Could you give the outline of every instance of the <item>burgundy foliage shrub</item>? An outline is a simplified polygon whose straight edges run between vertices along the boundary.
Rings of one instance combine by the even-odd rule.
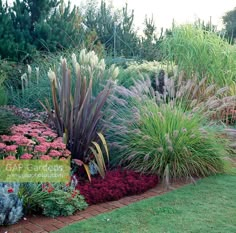
[[[156,186],[159,180],[157,176],[153,175],[142,175],[138,173],[128,170],[122,170],[118,169],[120,170],[107,171],[105,178],[98,177],[92,178],[92,182],[79,182],[76,188],[80,191],[80,194],[84,196],[87,203],[90,204],[95,204],[104,202],[117,200],[125,196],[139,194],[143,192]]]

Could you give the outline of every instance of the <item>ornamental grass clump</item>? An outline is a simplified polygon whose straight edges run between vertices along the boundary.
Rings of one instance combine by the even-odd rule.
[[[228,42],[214,32],[206,31],[199,27],[192,25],[181,25],[172,29],[172,34],[165,37],[161,46],[161,50],[168,61],[173,62],[177,65],[180,71],[184,70],[190,75],[197,73],[199,74],[199,79],[203,78],[207,76],[208,78],[208,83],[215,82],[220,86],[228,85],[232,85],[233,93],[235,93],[236,62],[235,46],[230,45]]]
[[[231,153],[234,158],[236,154],[236,129],[234,128],[226,128],[225,131],[225,135],[229,138],[230,142]]]
[[[234,124],[236,119],[236,95],[232,95],[229,87],[226,86],[219,88],[213,81],[210,85],[206,77],[201,80],[198,79],[196,74],[191,76],[191,79],[185,72],[181,72],[178,76],[171,77],[169,78],[165,73],[163,76],[163,80],[156,80],[156,86],[153,87],[153,84],[148,77],[146,80],[139,80],[135,82],[133,86],[130,87],[130,90],[120,87],[116,87],[118,96],[129,96],[133,98],[140,99],[144,98],[141,96],[146,96],[155,100],[155,101],[159,106],[170,102],[174,105],[179,105],[185,111],[200,112],[207,118],[214,121],[226,123],[227,125]]]
[[[157,174],[163,177],[168,174],[171,178],[194,177],[200,177],[218,173],[223,171],[223,165],[221,156],[226,155],[223,142],[207,127],[203,127],[202,118],[199,114],[193,114],[187,113],[177,106],[165,105],[159,107],[152,100],[140,103],[136,103],[136,107],[139,111],[138,118],[131,123],[127,118],[126,130],[118,132],[115,141],[118,145],[119,153],[120,164],[139,172]]]
[[[191,98],[184,95],[179,100],[175,94],[171,98],[156,92],[152,89],[150,81],[148,79],[144,82],[140,82],[128,89],[118,86],[116,88],[116,93],[109,98],[110,104],[110,109],[107,114],[106,122],[108,139],[111,150],[114,156],[113,163],[121,165],[139,172],[157,174],[163,177],[175,178],[190,177],[200,177],[223,172],[223,165],[222,158],[227,155],[228,141],[220,136],[220,132],[215,132],[213,127],[208,126],[207,119],[209,108],[203,108],[209,100],[200,100],[202,96],[199,94],[199,105],[191,107],[188,101],[192,102]],[[188,104],[183,103],[184,98]]]

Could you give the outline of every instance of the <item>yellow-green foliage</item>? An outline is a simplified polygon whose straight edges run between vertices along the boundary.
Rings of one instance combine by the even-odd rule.
[[[127,68],[122,70],[121,68],[118,78],[118,84],[125,86],[125,87],[129,87],[133,85],[135,81],[145,78],[150,77],[153,83],[155,80],[158,76],[161,70],[164,70],[167,75],[168,73],[168,76],[173,76],[175,72],[176,74],[177,68],[175,65],[168,63],[168,64],[164,62],[161,63],[156,61],[148,62],[149,61],[144,61],[141,63],[133,62],[129,64]]]
[[[212,32],[204,30],[198,27],[191,25],[184,25],[173,28],[172,35],[167,37],[162,44],[162,49],[168,60],[177,64],[179,70],[183,70],[189,74],[198,73],[200,78],[207,76],[210,83],[213,80],[222,86],[226,84],[231,85],[235,83],[236,77],[236,46],[231,45],[226,41],[216,34]]]

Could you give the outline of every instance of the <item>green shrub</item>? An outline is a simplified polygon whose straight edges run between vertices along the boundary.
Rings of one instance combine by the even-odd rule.
[[[35,109],[38,111],[42,110],[42,107],[39,102],[40,99],[45,98],[51,99],[50,90],[50,82],[47,77],[47,73],[44,68],[45,64],[43,64],[45,63],[41,64],[40,68],[36,66],[38,64],[33,64],[33,66],[25,66],[26,72],[16,77],[20,80],[18,85],[16,86],[13,81],[14,80],[8,80],[7,84],[8,90],[8,94],[9,104],[12,105],[22,108],[26,108]]]
[[[0,80],[3,81],[4,86],[8,87],[12,86],[14,88],[18,88],[20,85],[20,76],[24,73],[27,68],[24,64],[11,61],[0,59]]]
[[[50,86],[49,87],[50,83],[49,82],[45,80],[41,80],[41,81],[40,85],[34,84],[28,88],[25,89],[24,93],[23,95],[22,90],[17,89],[13,91],[12,89],[11,92],[9,100],[9,104],[14,105],[20,108],[27,108],[38,111],[42,111],[43,109],[39,102],[39,100],[40,100],[44,97],[50,100],[51,99]]]
[[[84,45],[84,41],[87,42],[90,33],[84,29],[82,22],[82,16],[79,8],[75,6],[71,6],[70,2],[66,3],[64,1],[54,0],[45,0],[39,4],[33,0],[28,0],[22,1],[18,0],[11,4],[6,4],[0,1],[0,22],[1,26],[0,33],[0,51],[1,57],[17,61],[31,62],[40,51],[55,52],[70,48],[82,48]]]
[[[25,108],[34,109],[38,111],[44,110],[43,109],[39,101],[43,99],[48,99],[52,104],[52,98],[51,94],[50,81],[47,74],[50,67],[57,66],[60,64],[60,56],[68,56],[68,52],[62,52],[57,54],[53,53],[42,54],[39,56],[34,58],[34,62],[30,66],[26,65],[18,68],[21,72],[16,73],[16,68],[11,69],[15,75],[14,79],[12,78],[7,78],[5,82],[8,89],[8,94],[9,104],[16,106],[20,108]],[[9,76],[9,70],[7,70],[7,76]],[[11,65],[7,63],[9,67]],[[16,79],[18,81],[16,84]]]
[[[158,79],[160,75],[160,72],[163,71],[165,72],[165,75],[169,75],[172,76],[175,68],[174,66],[167,66],[166,64],[155,61],[151,62],[144,61],[140,63],[135,62],[129,63],[127,68],[125,69],[120,69],[120,72],[117,78],[118,84],[123,86],[127,88],[131,87],[136,81],[140,80],[145,79],[148,77],[150,78],[153,85],[154,86],[156,82],[156,79]]]
[[[8,101],[7,93],[6,88],[0,85],[0,106],[6,105]]]
[[[0,106],[5,105],[6,105],[8,100],[7,95],[7,91],[4,85],[5,79],[6,79],[6,75],[5,71],[1,69],[2,67],[2,62],[0,59]]]
[[[74,214],[77,211],[85,209],[87,207],[87,203],[84,200],[83,196],[81,196],[78,190],[76,190],[72,183],[67,185],[58,183],[53,184],[47,183],[25,183],[21,184],[19,192],[19,197],[23,199],[23,205],[25,214],[41,213],[46,216],[54,217],[61,216],[66,216]]]
[[[84,196],[80,195],[79,191],[74,189],[74,188],[69,187],[57,186],[59,185],[55,186],[50,190],[46,190],[49,192],[49,197],[45,200],[42,202],[43,214],[46,216],[54,217],[61,216],[66,216],[73,215],[76,211],[85,209],[88,205],[87,204],[84,200]]]
[[[0,135],[5,134],[11,133],[10,132],[10,127],[14,125],[15,124],[20,124],[22,122],[20,118],[15,115],[11,112],[7,110],[3,109],[0,109]]]

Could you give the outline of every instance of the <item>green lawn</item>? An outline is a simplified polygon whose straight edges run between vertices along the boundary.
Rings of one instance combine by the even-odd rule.
[[[95,217],[68,226],[57,231],[57,233],[100,233],[160,233],[184,233],[188,232],[195,233],[236,233],[236,175],[222,175],[218,176],[206,178],[197,182],[197,185],[189,185],[163,195],[141,201],[130,205],[126,207],[115,210],[109,213],[99,215]]]

